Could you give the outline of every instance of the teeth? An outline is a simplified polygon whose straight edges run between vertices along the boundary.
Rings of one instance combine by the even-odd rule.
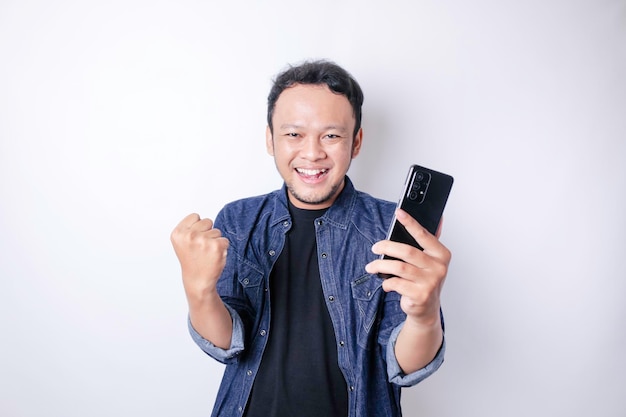
[[[300,173],[309,176],[313,176],[321,174],[326,172],[328,170],[326,169],[304,169],[298,168],[295,170]]]

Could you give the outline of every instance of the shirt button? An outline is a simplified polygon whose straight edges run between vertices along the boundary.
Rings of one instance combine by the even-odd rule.
[[[327,254],[326,253],[322,253],[321,256],[321,257],[325,259],[326,257],[327,259]]]
[[[243,410],[243,409],[240,405],[238,408],[239,413],[240,412],[244,411]]]
[[[349,390],[350,388],[350,391],[354,391],[355,387],[354,386],[350,386]]]
[[[335,300],[335,297],[331,295],[331,296],[328,297],[328,299],[331,303],[332,302]]]
[[[243,281],[242,281],[244,285],[248,285],[249,284],[249,280],[248,278],[244,278]]]
[[[249,376],[253,375],[252,374],[252,371],[250,370],[249,370],[245,373]]]
[[[288,227],[289,226],[289,222],[288,221],[284,221],[283,224],[284,227]]]
[[[320,226],[324,223],[323,222],[322,220],[317,220],[317,225]]]
[[[344,341],[340,341],[339,343],[341,347],[342,345],[342,348],[345,344],[345,342]]]
[[[265,336],[266,334],[266,330],[261,330],[260,333],[261,336]]]
[[[269,253],[270,256],[274,256],[276,252],[274,250],[270,250]]]

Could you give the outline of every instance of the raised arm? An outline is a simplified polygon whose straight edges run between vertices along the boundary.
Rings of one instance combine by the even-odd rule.
[[[219,348],[226,349],[230,347],[232,335],[232,318],[218,294],[216,288],[217,282],[225,266],[229,241],[222,236],[220,231],[213,228],[213,221],[209,219],[201,219],[199,215],[194,213],[189,215],[182,220],[172,232],[170,238],[181,266],[182,278],[186,296],[188,302],[191,325],[201,336]]]

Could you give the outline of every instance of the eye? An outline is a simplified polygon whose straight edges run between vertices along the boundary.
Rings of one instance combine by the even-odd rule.
[[[340,136],[336,134],[327,134],[325,137],[328,139],[336,139],[340,138]]]
[[[289,132],[284,135],[291,138],[293,138],[299,137],[299,134],[295,132]]]

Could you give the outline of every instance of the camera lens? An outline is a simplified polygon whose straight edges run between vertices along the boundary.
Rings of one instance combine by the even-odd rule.
[[[418,193],[415,191],[411,191],[409,195],[409,199],[412,200],[416,200],[418,196]]]
[[[417,172],[415,178],[416,182],[417,180],[418,182],[423,180],[424,179],[424,175],[423,172]]]
[[[421,183],[416,180],[412,185],[412,189],[415,190],[419,190],[421,187]]]

